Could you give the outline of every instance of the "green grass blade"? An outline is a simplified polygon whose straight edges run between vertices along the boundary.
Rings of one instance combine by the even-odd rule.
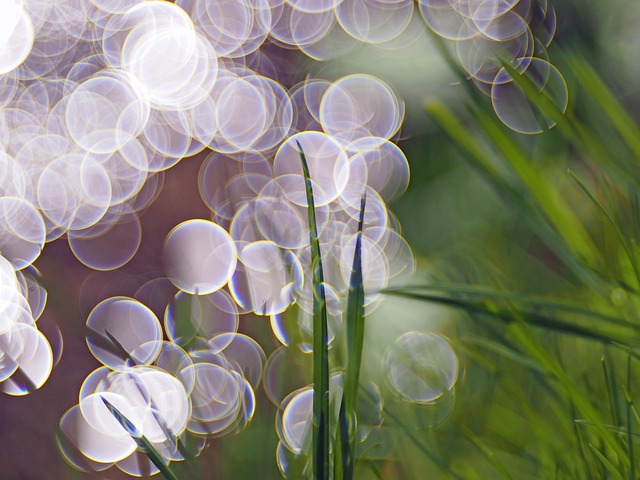
[[[357,420],[356,406],[365,330],[364,315],[364,296],[361,249],[362,241],[362,233],[366,203],[366,196],[362,197],[361,206],[349,289],[346,320],[346,333],[348,354],[343,396],[340,408],[338,433],[340,450],[336,449],[336,455],[341,455],[340,460],[336,459],[336,479],[352,480],[354,475]],[[342,464],[341,470],[337,466],[338,462]],[[341,478],[337,475],[341,473]]]
[[[167,424],[164,418],[159,414],[159,410],[143,384],[133,375],[126,373],[136,387],[138,391],[151,410],[154,419],[172,445],[174,453],[178,452],[183,456],[185,465],[194,473],[199,473],[199,467],[195,461],[195,457],[181,438],[178,438]],[[107,330],[106,334],[110,334]]]
[[[495,118],[478,108],[473,108],[474,116],[478,124],[489,137],[518,176],[529,193],[538,203],[543,212],[560,235],[576,254],[590,262],[594,256],[594,248],[583,226],[575,217],[563,198],[556,190],[549,188],[540,172],[530,161],[519,145],[500,126]],[[455,142],[472,156],[493,178],[502,176],[493,165],[492,155],[468,134],[451,113],[442,105],[437,102],[427,105],[427,110]],[[551,100],[538,93],[530,79],[526,78],[529,82],[527,91],[535,103],[543,102],[542,110],[555,109],[550,115],[556,123],[566,124],[566,119]],[[505,63],[505,67],[512,76],[521,77],[511,66]],[[572,130],[567,126],[567,134],[573,134]]]
[[[583,124],[579,122],[572,116],[570,111],[566,113],[559,109],[544,89],[541,93],[538,88],[530,78],[524,73],[519,73],[507,62],[502,61],[503,66],[513,80],[515,84],[521,88],[522,92],[529,101],[555,122],[557,128],[567,140],[573,143],[589,156],[604,160],[606,162],[610,156],[606,146],[600,143],[596,138]]]
[[[628,323],[612,326],[597,324],[580,324],[542,315],[536,312],[519,311],[519,315],[525,323],[563,333],[570,334],[608,343],[619,343],[625,345],[636,342],[640,342],[640,330],[638,326]],[[485,314],[509,323],[518,320],[512,312],[499,309],[494,305],[488,305],[484,303],[429,294],[399,291],[389,292],[402,297],[431,302],[458,308],[474,313]]]
[[[399,415],[397,415],[388,409],[385,409],[385,418],[396,424],[413,444],[435,465],[449,478],[456,480],[463,480],[463,477],[459,474],[455,472],[449,464],[426,446],[421,436],[414,433],[415,428],[404,422]]]
[[[601,359],[605,384],[607,388],[608,403],[610,407],[612,422],[619,425],[621,416],[618,407],[619,403],[618,398],[618,393],[616,387],[617,383],[615,379],[615,371],[608,363],[605,355],[603,355]]]
[[[158,411],[143,385],[137,380],[135,376],[130,375],[131,379],[136,386],[139,392],[151,408],[154,418],[167,437],[173,444],[177,451],[183,456],[185,463],[193,472],[197,472],[198,468],[194,456],[189,450],[181,439],[177,438],[158,413]],[[105,330],[104,335],[92,328],[87,327],[87,336],[93,341],[113,354],[125,359],[131,365],[137,365],[136,361],[132,358],[124,346],[111,334],[109,330]]]
[[[513,480],[513,478],[504,465],[499,460],[494,453],[480,438],[473,434],[471,430],[467,427],[463,425],[462,429],[464,434],[467,438],[478,450],[504,479]]]
[[[620,229],[612,217],[578,177],[568,168],[568,173],[570,176],[576,183],[583,192],[606,219],[609,222],[626,254],[633,269],[639,287],[640,285],[640,271],[630,246]]]
[[[605,424],[601,426],[608,430],[619,434],[622,436],[627,436],[628,432],[627,427],[623,427],[614,425]],[[591,427],[595,426],[595,423],[587,420],[581,419],[577,419],[574,421],[577,425],[584,426],[591,426]],[[640,439],[640,434],[634,433],[632,435],[636,440]]]
[[[633,418],[637,421],[636,422],[640,423],[640,414],[635,406],[635,404],[632,399],[630,394],[627,390],[623,385],[622,389],[626,399],[627,404],[633,414]],[[635,435],[640,437],[640,434],[633,434]]]
[[[576,421],[573,422],[574,430],[579,448],[581,463],[585,473],[586,478],[590,480],[593,478],[591,465],[592,461],[592,457],[587,455],[586,443],[583,435],[581,431],[580,426]],[[571,417],[575,419],[576,417],[575,406],[572,406],[571,411]]]
[[[554,376],[575,408],[577,415],[592,420],[594,424],[594,432],[597,436],[597,441],[605,446],[616,455],[621,465],[625,468],[630,464],[627,453],[616,437],[603,427],[605,423],[602,419],[602,412],[590,400],[579,387],[575,385],[574,381],[564,369],[560,363],[549,351],[546,345],[538,338],[527,324],[518,311],[512,313],[517,317],[518,321],[510,325],[510,333],[517,342],[536,360]],[[596,435],[591,436],[596,440]]]
[[[594,99],[610,119],[627,145],[636,157],[640,157],[640,129],[636,123],[623,107],[618,99],[605,84],[592,66],[582,57],[575,54],[565,56],[569,66],[573,72],[576,78],[589,94],[590,98]]]
[[[312,268],[313,310],[313,418],[312,426],[313,464],[314,479],[319,480],[326,480],[329,476],[329,452],[330,448],[329,434],[330,430],[329,421],[329,372],[328,349],[328,331],[326,301],[324,286],[324,278],[321,254],[316,221],[312,183],[310,177],[308,165],[303,149],[299,142],[296,141],[300,157],[305,183],[305,187],[308,206],[307,210],[309,224]]]
[[[626,406],[627,434],[628,451],[630,463],[630,478],[636,478],[635,469],[633,438],[632,412],[631,408],[633,403],[629,395],[626,395]],[[627,390],[631,388],[631,355],[627,355]]]
[[[534,105],[555,122],[556,126],[562,133],[565,138],[572,140],[576,140],[576,132],[568,117],[561,111],[545,89],[541,91],[527,75],[527,72],[519,72],[512,66],[510,62],[502,60],[502,65],[514,82],[522,91],[525,97]]]
[[[426,110],[433,118],[447,136],[466,154],[466,158],[469,162],[496,191],[505,199],[505,203],[515,210],[517,214],[528,222],[541,238],[584,282],[592,287],[597,291],[607,295],[602,288],[602,275],[598,272],[593,270],[592,264],[587,261],[592,255],[590,242],[584,239],[563,225],[560,217],[567,216],[561,214],[556,221],[556,225],[560,225],[565,237],[552,227],[542,214],[540,209],[511,184],[504,171],[496,165],[495,154],[464,125],[456,117],[443,103],[435,101],[427,105]],[[572,249],[569,242],[576,242]]]
[[[165,462],[163,458],[144,435],[141,435],[136,426],[131,422],[116,407],[103,397],[101,396],[102,401],[110,412],[118,422],[127,432],[136,443],[141,450],[160,471],[162,473],[166,480],[179,480],[175,474]]]
[[[476,110],[475,117],[479,125],[496,146],[517,176],[529,194],[534,199],[543,213],[574,253],[590,262],[595,258],[595,249],[586,230],[569,207],[565,199],[558,190],[550,186],[538,167],[532,163],[527,154],[517,142],[498,123],[495,117],[480,111]]]
[[[449,294],[459,294],[468,295],[477,298],[507,300],[511,302],[520,302],[536,308],[543,308],[581,315],[587,317],[591,317],[614,324],[622,325],[627,323],[625,320],[598,312],[576,305],[557,300],[524,294],[518,292],[514,292],[498,290],[481,286],[457,284],[435,283],[436,284],[414,285],[409,285],[398,288],[388,288],[381,291],[383,293],[390,293],[406,291],[416,291],[437,292]]]
[[[521,365],[531,370],[544,375],[549,373],[537,363],[527,356],[500,343],[481,337],[464,337],[461,339],[462,347],[471,354],[474,358],[486,361],[484,357],[481,353],[491,352]],[[473,347],[477,348],[478,354],[476,351]]]
[[[606,458],[604,454],[597,449],[594,445],[590,443],[589,446],[596,456],[600,461],[608,472],[615,478],[619,480],[624,480],[623,476],[620,473],[616,467],[612,464],[610,460]]]
[[[367,465],[372,473],[373,473],[378,480],[384,480],[384,478],[379,470],[376,466],[374,462],[368,459],[367,464]]]

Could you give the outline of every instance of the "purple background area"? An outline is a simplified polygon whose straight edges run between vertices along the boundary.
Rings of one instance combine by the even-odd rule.
[[[90,353],[85,342],[83,331],[88,311],[97,303],[108,296],[119,295],[133,296],[138,287],[151,278],[160,274],[162,245],[165,236],[176,224],[191,218],[210,218],[210,213],[199,197],[197,185],[198,170],[206,152],[195,157],[182,160],[179,164],[166,172],[164,187],[158,199],[140,215],[143,230],[141,246],[136,255],[129,263],[117,271],[96,273],[79,262],[73,255],[65,238],[47,244],[35,265],[40,270],[49,294],[47,308],[37,324],[52,344],[56,343],[56,324],[60,329],[64,342],[62,357],[44,386],[39,390],[24,397],[14,397],[0,393],[0,478],[4,480],[53,480],[71,478],[99,478],[118,479],[133,478],[113,468],[98,474],[87,474],[75,471],[66,465],[55,444],[54,431],[62,415],[78,401],[79,390],[86,375],[101,365]],[[209,471],[215,455],[211,448],[198,460],[204,473]],[[87,287],[82,285],[90,275],[95,276]],[[85,305],[80,306],[80,291]]]

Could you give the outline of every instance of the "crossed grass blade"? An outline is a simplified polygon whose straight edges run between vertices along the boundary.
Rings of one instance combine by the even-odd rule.
[[[128,433],[142,451],[159,470],[166,480],[178,480],[177,476],[165,462],[163,458],[157,451],[146,437],[140,433],[133,423],[112,404],[102,396],[100,398],[110,412],[118,422]]]
[[[595,256],[592,243],[575,232],[584,230],[581,226],[575,231],[569,228],[563,223],[563,219],[572,218],[564,207],[560,209],[552,203],[547,203],[546,211],[521,192],[522,186],[515,184],[496,160],[496,155],[486,144],[486,142],[460,121],[443,103],[435,101],[427,105],[426,109],[442,130],[465,155],[465,159],[504,200],[507,205],[521,218],[525,220],[537,234],[581,280],[602,294],[607,295],[602,276],[589,262]],[[500,148],[499,143],[507,137],[496,124],[497,120],[491,118],[477,107],[476,114],[488,130],[493,133],[490,144],[506,156],[513,147],[504,145]],[[546,188],[531,198],[535,199],[548,193]],[[571,220],[570,225],[578,224],[578,221]],[[547,212],[551,212],[553,221],[548,217]],[[534,188],[529,181],[529,188]],[[558,224],[561,229],[557,231]]]
[[[182,456],[188,469],[194,474],[199,474],[200,471],[194,455],[185,444],[183,440],[177,437],[167,425],[163,418],[158,414],[154,404],[143,385],[140,384],[134,376],[128,374],[142,396],[152,408],[154,418],[159,426],[163,431],[169,441],[171,441],[175,448]],[[104,330],[104,335],[100,332],[90,327],[86,327],[87,337],[104,349],[124,360],[128,366],[135,366],[137,363],[128,351],[109,330]],[[101,397],[108,409],[113,413],[106,400]],[[148,455],[151,461],[156,464],[154,460],[147,454],[146,445],[145,446],[144,453]],[[144,439],[150,448],[155,451],[152,445]],[[121,420],[116,417],[119,422]],[[121,417],[126,420],[126,417]]]

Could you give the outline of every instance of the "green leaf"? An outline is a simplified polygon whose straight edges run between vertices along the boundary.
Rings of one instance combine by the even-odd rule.
[[[300,157],[305,183],[305,187],[308,206],[307,208],[310,234],[312,273],[313,303],[313,423],[312,427],[313,451],[313,471],[315,480],[325,480],[329,478],[329,456],[330,444],[329,435],[330,431],[329,418],[329,372],[328,349],[328,330],[326,300],[324,285],[324,278],[321,254],[316,221],[312,182],[310,178],[308,164],[301,144],[296,141]]]

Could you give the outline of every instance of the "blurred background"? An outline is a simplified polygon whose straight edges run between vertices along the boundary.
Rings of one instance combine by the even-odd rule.
[[[406,102],[406,117],[398,144],[409,160],[412,178],[406,194],[389,206],[398,218],[418,264],[411,285],[439,287],[434,301],[390,295],[367,320],[362,382],[377,381],[386,416],[377,434],[369,439],[367,460],[360,463],[355,478],[413,479],[438,478],[633,478],[639,468],[632,449],[640,424],[634,401],[638,396],[638,283],[634,270],[640,226],[636,143],[640,64],[640,3],[616,0],[606,2],[554,0],[558,30],[547,54],[568,85],[570,126],[530,136],[510,131],[495,116],[489,98],[480,93],[474,100],[461,84],[419,16],[415,15],[404,40],[381,46],[365,45],[337,60],[319,64],[295,55],[301,72],[311,70],[315,76],[332,80],[350,73],[370,73],[388,82]],[[113,468],[101,473],[76,472],[65,464],[57,450],[54,434],[61,415],[77,401],[78,391],[86,375],[99,366],[86,347],[84,329],[87,314],[100,301],[113,295],[132,295],[161,270],[162,240],[175,225],[186,219],[210,216],[197,191],[197,174],[205,153],[184,160],[166,172],[158,199],[141,214],[142,244],[133,260],[116,272],[95,272],[75,260],[64,238],[47,245],[37,264],[50,298],[39,326],[62,355],[47,384],[27,397],[0,396],[0,477],[9,479],[130,478]],[[385,386],[383,356],[401,334],[415,331],[439,333],[449,340],[460,366],[456,385],[445,398],[432,404],[410,404]],[[198,459],[203,479],[281,478],[276,461],[275,408],[259,388],[255,419],[240,435],[213,440]],[[245,314],[239,329],[257,340],[269,356],[278,345],[267,319]],[[454,127],[474,148],[467,148],[428,106],[442,105],[458,122]],[[630,117],[621,117],[587,74],[584,65],[594,72]],[[494,170],[479,162],[477,152],[486,152]],[[478,119],[491,117],[494,130],[484,128]]]

